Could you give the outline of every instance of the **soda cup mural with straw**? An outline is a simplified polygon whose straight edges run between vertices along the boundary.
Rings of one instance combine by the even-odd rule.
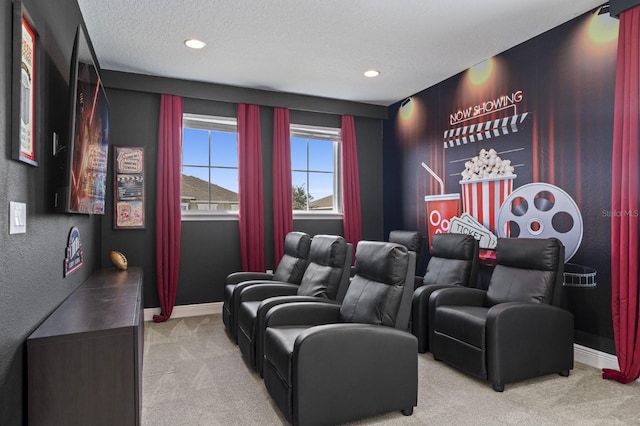
[[[440,194],[434,195],[429,195],[425,196],[425,204],[428,227],[428,235],[430,243],[434,234],[445,233],[449,232],[450,222],[453,217],[459,216],[461,211],[460,194],[456,193],[445,194],[443,181],[428,165],[423,162],[420,164],[439,184],[440,188]]]

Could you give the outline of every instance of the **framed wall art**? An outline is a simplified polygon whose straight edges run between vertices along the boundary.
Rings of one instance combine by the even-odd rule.
[[[114,146],[114,170],[115,182],[114,195],[115,199],[114,206],[114,229],[143,229],[145,226],[145,213],[144,204],[145,200],[144,191],[144,148],[140,147],[130,147]]]
[[[28,12],[21,1],[14,0],[13,4],[12,41],[12,121],[11,129],[12,151],[12,158],[34,166],[38,166],[37,157],[37,90],[39,89],[37,68],[38,64],[38,34]]]

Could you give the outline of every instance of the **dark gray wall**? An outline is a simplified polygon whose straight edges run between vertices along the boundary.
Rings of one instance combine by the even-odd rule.
[[[610,6],[610,12],[612,16],[619,16],[621,13],[638,5],[640,5],[640,0],[612,0],[609,2]]]
[[[144,282],[143,288],[144,300],[150,301],[150,306],[158,306],[155,284],[156,273],[155,268],[155,182],[157,178],[157,144],[147,141],[157,141],[158,129],[158,118],[160,107],[160,97],[155,94],[106,89],[110,105],[110,162],[108,170],[107,199],[106,211],[102,223],[102,237],[101,264],[105,267],[110,267],[109,253],[113,250],[124,252],[130,265],[143,266]],[[113,155],[115,146],[143,146],[145,150],[144,168],[145,176],[145,229],[120,230],[114,231],[113,205],[114,195]]]
[[[115,145],[145,147],[146,228],[142,230],[113,230],[113,205],[111,204],[102,224],[102,266],[109,266],[108,254],[112,250],[123,251],[132,265],[143,266],[145,273],[144,283],[145,307],[158,307],[155,267],[155,222],[157,131],[160,93],[171,93],[184,96],[184,112],[235,117],[237,113],[237,102],[259,102],[261,106],[265,240],[265,263],[268,270],[277,266],[273,254],[273,207],[272,196],[273,106],[288,106],[289,101],[299,109],[291,109],[291,123],[341,127],[341,113],[354,113],[358,148],[363,230],[363,238],[383,240],[382,185],[382,117],[386,116],[386,108],[314,97],[308,97],[178,80],[113,72],[103,72],[112,112],[110,144]],[[238,220],[182,222],[181,257],[179,282],[176,304],[182,305],[221,301],[224,278],[230,273],[241,269]],[[294,229],[316,234],[342,234],[342,220],[294,220]],[[113,199],[112,186],[108,191],[108,199]]]
[[[99,263],[101,216],[58,214],[53,212],[53,196],[51,180],[53,169],[51,138],[54,131],[61,135],[61,141],[66,137],[68,124],[68,83],[69,67],[76,27],[82,20],[76,0],[28,1],[24,2],[33,19],[40,38],[37,45],[40,49],[37,66],[38,81],[36,118],[39,167],[33,167],[11,159],[10,117],[11,103],[11,0],[1,0],[0,27],[2,31],[0,50],[1,65],[0,70],[0,146],[4,155],[0,155],[0,399],[0,423],[7,425],[18,425],[26,423],[26,338],[81,282],[85,280]],[[80,229],[84,255],[84,266],[66,278],[63,278],[63,262],[69,231],[74,225]],[[27,234],[8,235],[8,213],[10,200],[27,203]]]
[[[125,252],[131,264],[144,266],[144,291],[145,307],[158,306],[155,283],[155,199],[157,122],[160,92],[173,93],[185,96],[185,111],[235,116],[237,102],[249,102],[263,105],[261,109],[264,163],[265,221],[265,248],[267,268],[273,268],[271,179],[273,115],[273,106],[289,107],[298,123],[339,126],[341,113],[356,115],[363,212],[363,238],[382,239],[382,142],[381,129],[387,108],[336,100],[230,87],[154,77],[102,72],[107,83],[112,116],[110,144],[145,147],[146,207],[146,228],[142,230],[113,231],[113,185],[108,184],[107,209],[105,216],[72,215],[53,212],[53,201],[55,168],[50,140],[55,131],[63,142],[68,134],[68,89],[69,67],[76,27],[83,22],[76,0],[39,1],[24,0],[39,34],[37,120],[38,168],[11,159],[11,20],[12,0],[1,0],[0,18],[2,30],[0,84],[0,145],[5,153],[0,158],[0,335],[0,416],[2,424],[18,425],[26,422],[26,338],[51,312],[98,267],[110,267],[108,255],[112,249]],[[189,304],[221,300],[222,283],[226,274],[240,269],[237,221],[215,221],[211,222],[183,222],[183,230],[180,283],[176,304]],[[63,279],[62,267],[69,230],[76,225],[81,232],[85,263],[78,271]],[[26,202],[27,206],[27,234],[8,235],[8,201]],[[313,234],[342,232],[342,222],[335,220],[297,220],[293,227]],[[113,179],[112,158],[109,167],[109,182]]]

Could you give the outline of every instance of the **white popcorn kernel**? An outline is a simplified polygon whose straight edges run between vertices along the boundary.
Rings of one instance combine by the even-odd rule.
[[[505,160],[497,155],[497,151],[493,148],[488,149],[482,148],[477,155],[466,161],[464,165],[464,170],[461,172],[462,180],[475,180],[489,178],[496,178],[512,174],[515,169],[511,164],[511,160]]]

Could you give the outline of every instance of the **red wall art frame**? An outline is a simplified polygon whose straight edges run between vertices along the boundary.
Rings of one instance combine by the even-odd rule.
[[[12,123],[11,128],[12,158],[34,166],[38,166],[37,157],[37,139],[38,135],[37,116],[37,90],[39,90],[37,66],[39,61],[37,60],[39,51],[38,44],[38,35],[32,20],[24,5],[18,0],[13,1],[13,23],[12,66]]]

